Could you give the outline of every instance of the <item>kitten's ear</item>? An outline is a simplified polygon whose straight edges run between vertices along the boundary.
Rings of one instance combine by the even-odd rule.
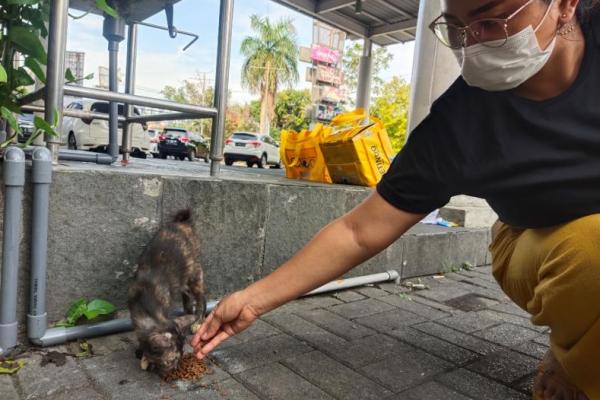
[[[196,321],[197,317],[195,315],[189,314],[191,315],[186,315],[175,318],[174,321],[176,328],[178,333],[181,334],[189,333],[189,329],[192,324]]]
[[[142,357],[140,365],[142,370],[147,371],[150,364],[148,359],[147,358],[145,354]]]

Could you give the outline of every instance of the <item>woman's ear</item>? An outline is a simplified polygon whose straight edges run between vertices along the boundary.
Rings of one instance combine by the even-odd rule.
[[[576,16],[576,11],[579,4],[581,0],[557,0],[558,4],[558,8],[560,13],[559,18],[558,16],[559,27],[561,27],[568,23],[573,21]]]

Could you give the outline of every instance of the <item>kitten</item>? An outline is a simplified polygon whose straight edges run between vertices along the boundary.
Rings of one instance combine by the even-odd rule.
[[[155,235],[139,259],[135,280],[129,288],[128,302],[132,323],[139,341],[138,356],[141,356],[141,367],[145,370],[149,368],[163,374],[176,368],[182,355],[186,332],[191,325],[197,326],[202,322],[206,309],[206,301],[204,295],[203,270],[198,261],[200,249],[199,239],[192,229],[190,210],[182,210],[175,215],[172,221],[163,226]],[[185,315],[171,320],[170,313],[181,295]]]

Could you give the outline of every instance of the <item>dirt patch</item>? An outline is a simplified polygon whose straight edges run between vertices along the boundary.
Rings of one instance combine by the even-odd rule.
[[[162,376],[162,380],[168,383],[178,380],[186,380],[190,381],[199,379],[209,371],[203,360],[198,360],[192,353],[186,353],[182,358],[177,369]]]
[[[68,354],[58,352],[54,351],[50,351],[42,356],[41,362],[41,366],[43,367],[50,363],[54,364],[58,367],[65,365],[66,361],[66,357]]]

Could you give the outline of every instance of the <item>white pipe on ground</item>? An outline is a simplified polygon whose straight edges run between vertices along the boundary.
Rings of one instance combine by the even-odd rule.
[[[396,281],[400,279],[399,273],[393,269],[382,273],[378,273],[369,275],[350,278],[333,281],[326,284],[305,294],[302,297],[328,292],[340,290],[364,285],[384,282],[389,281]]]

